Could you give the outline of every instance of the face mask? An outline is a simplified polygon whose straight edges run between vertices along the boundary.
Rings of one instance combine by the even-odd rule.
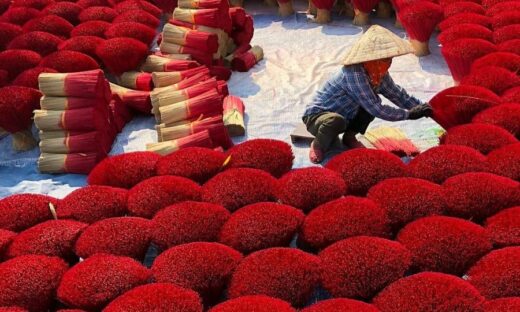
[[[384,76],[387,74],[392,62],[391,63],[391,59],[389,60],[379,60],[371,61],[363,63],[363,65],[369,76],[370,80],[372,86],[377,87],[381,82]]]

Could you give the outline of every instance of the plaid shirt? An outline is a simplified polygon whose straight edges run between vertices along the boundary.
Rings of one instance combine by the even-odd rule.
[[[383,120],[394,121],[404,120],[408,118],[408,110],[417,105],[422,104],[420,100],[410,95],[401,87],[395,84],[389,74],[386,74],[381,83],[377,88],[373,89],[371,85],[367,74],[362,65],[357,64],[349,66],[342,66],[342,69],[319,90],[312,103],[308,105],[305,111],[304,116],[312,115],[324,112],[334,112],[343,116],[346,120],[350,120],[354,119],[360,106],[364,108],[370,114]],[[386,105],[382,105],[382,99],[376,94],[380,94],[401,108],[395,108]]]

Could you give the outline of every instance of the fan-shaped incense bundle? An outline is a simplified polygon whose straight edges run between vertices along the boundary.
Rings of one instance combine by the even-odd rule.
[[[243,136],[245,133],[245,128],[244,117],[245,107],[243,101],[239,97],[233,96],[227,96],[223,102],[223,120],[226,127],[229,133],[229,135],[233,137],[238,136]]]
[[[207,92],[212,90],[216,91],[218,85],[216,79],[210,79],[187,88],[176,90],[172,88],[157,89],[152,92],[150,96],[151,98],[153,109],[154,114],[158,115],[160,111],[160,107],[168,106],[194,98]],[[192,117],[199,117],[196,115]]]
[[[91,152],[98,153],[108,153],[110,148],[109,144],[107,150],[107,144],[106,133],[99,131],[93,131],[91,132],[81,133],[73,135],[70,133],[63,133],[64,137],[41,139],[39,145],[42,153],[68,154],[73,153],[87,153]]]
[[[34,110],[34,121],[38,129],[46,131],[62,130],[83,131],[87,131],[102,130],[107,128],[109,124],[108,115],[95,108],[89,107],[80,109],[68,110],[53,111],[49,110]]]
[[[498,30],[503,27],[511,25],[515,25],[520,24],[520,12],[516,11],[510,11],[508,12],[503,12],[493,16],[491,19],[491,24],[494,31]]]
[[[315,21],[318,23],[323,24],[329,23],[331,20],[330,12],[333,6],[335,1],[329,0],[313,0],[313,4],[317,9],[317,13]]]
[[[245,53],[240,55],[232,60],[232,69],[241,72],[246,72],[250,69],[256,64],[263,59],[263,52],[262,48],[258,46],[254,46],[252,49]]]
[[[496,46],[485,40],[468,38],[470,39],[461,39],[449,42],[442,47],[441,51],[446,61],[455,82],[460,82],[462,78],[469,74],[472,63],[477,59],[492,52],[496,52],[497,50]]]
[[[31,88],[16,86],[8,86],[6,87],[0,88],[0,125],[4,131],[5,130],[12,134],[13,139],[12,144],[14,149],[18,151],[23,151],[31,149],[36,146],[36,142],[30,130],[32,121],[31,122],[32,111],[38,107],[39,99],[41,97],[41,93],[37,90]]]
[[[498,50],[498,51],[505,52],[516,53],[514,54],[520,55],[520,39],[511,39],[513,40],[508,40],[501,43],[497,46]]]
[[[173,72],[155,72],[151,74],[154,86],[158,88],[163,87],[169,86],[177,83],[185,79],[201,73],[207,75],[209,75],[210,72],[208,68],[204,66],[199,67],[183,71]]]
[[[139,112],[146,114],[150,114],[152,107],[150,97],[150,91],[141,91],[128,89],[115,84],[110,83],[110,87],[113,93],[118,95],[124,104],[134,109]]]
[[[463,24],[455,25],[446,30],[442,31],[437,37],[438,41],[443,45],[447,44],[449,42],[454,41],[459,39],[470,38],[477,38],[486,40],[492,42],[494,33],[486,27],[481,25],[475,24],[468,24]]]
[[[459,86],[446,89],[434,96],[429,102],[433,109],[433,119],[445,129],[448,129],[455,126],[470,123],[472,119],[477,113],[500,103],[500,97],[491,91],[482,87],[465,85],[467,86]]]
[[[208,130],[179,139],[165,142],[146,144],[147,151],[155,152],[162,155],[166,155],[183,148],[192,147],[202,147],[213,148],[213,142],[212,142]]]
[[[206,114],[213,114],[216,112],[222,112],[222,99],[216,90],[211,90],[196,97],[180,102],[166,106],[159,107],[160,122],[168,124]]]
[[[410,4],[398,13],[400,21],[410,37],[410,42],[414,49],[416,56],[424,56],[430,54],[429,47],[429,39],[436,26],[442,19],[443,15],[443,11],[442,7],[434,3],[431,3],[427,1],[419,1]]]
[[[164,26],[161,44],[165,42],[171,43],[196,49],[207,52],[212,54],[217,52],[219,47],[218,36],[213,33],[198,31],[168,23]]]
[[[173,18],[181,21],[198,25],[202,25],[210,27],[219,28],[222,26],[221,19],[221,14],[220,10],[215,8],[209,9],[188,9],[176,8],[173,13]]]
[[[476,24],[484,26],[489,27],[491,23],[491,19],[486,16],[474,13],[460,13],[452,16],[443,20],[443,21],[439,23],[438,27],[442,32],[456,25],[463,24]]]
[[[507,41],[516,39],[520,39],[520,23],[518,24],[510,25],[506,26],[494,31],[492,36],[495,43],[495,44],[499,44]]]
[[[471,13],[482,14],[482,15],[486,13],[486,11],[481,5],[477,3],[464,1],[459,1],[461,2],[455,2],[445,6],[443,9],[444,11],[444,17],[447,18],[460,13]]]
[[[60,111],[77,109],[98,107],[99,108],[107,107],[107,102],[103,99],[90,98],[68,97],[63,97],[43,96],[40,100],[40,108],[43,110],[53,110]]]
[[[41,56],[36,52],[28,50],[22,49],[16,49],[14,50],[7,50],[0,52],[0,69],[6,71],[8,74],[8,79],[11,80],[16,78],[20,74],[26,70],[36,67],[42,60]]]
[[[129,88],[136,90],[147,91],[151,91],[154,86],[152,79],[152,74],[143,72],[138,72],[132,71],[134,72],[127,72],[122,74],[119,78],[119,82],[121,86]]]
[[[110,99],[110,89],[102,71],[100,70],[92,70],[90,71],[72,73],[42,73],[39,77],[39,88],[42,93],[47,96],[71,97],[94,98],[99,98]]]
[[[213,53],[205,52],[207,51],[202,51],[196,48],[185,46],[183,46],[165,41],[163,40],[160,45],[160,49],[162,53],[181,54],[190,54],[194,60],[200,63],[207,65],[211,65],[213,60]]]
[[[38,161],[38,167],[40,172],[45,173],[66,173],[87,174],[95,167],[96,163],[104,157],[94,153],[61,154],[42,153]]]
[[[369,22],[369,15],[371,11],[375,8],[379,1],[380,0],[352,0],[352,3],[354,7],[355,16],[353,20],[353,24],[358,26],[367,25]]]
[[[174,59],[152,55],[149,55],[140,69],[146,72],[162,72],[177,71],[181,71],[200,66],[200,64],[195,61],[187,60],[182,60]]]

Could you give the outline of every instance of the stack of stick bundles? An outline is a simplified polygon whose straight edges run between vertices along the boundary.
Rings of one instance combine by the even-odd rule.
[[[223,109],[222,100],[227,94],[217,79],[201,73],[171,86],[154,89],[150,95],[154,115],[158,123],[156,127],[158,134],[158,143],[152,143],[147,145],[148,150],[163,154],[167,154],[182,148],[192,146],[229,148],[233,145],[223,121]]]
[[[263,59],[263,51],[261,47],[257,46],[253,48],[251,47],[251,43],[254,33],[253,17],[247,14],[243,8],[231,8],[230,13],[233,24],[233,31],[231,35],[233,43],[235,47],[228,56],[226,56],[225,61],[230,64],[232,69],[236,71],[245,72],[249,71],[253,67],[261,60]]]
[[[108,83],[101,69],[83,72],[71,73],[42,73],[39,77],[39,88],[43,95],[40,101],[40,109],[34,111],[34,121],[40,132],[40,147],[41,153],[38,163],[39,171],[49,173],[88,173],[101,160],[107,156],[117,132],[121,127],[121,119],[125,112],[118,99],[113,100]],[[112,118],[118,113],[118,118]],[[118,119],[117,125],[113,120]]]
[[[161,52],[169,54],[190,54],[192,58],[202,64],[209,66],[213,65],[214,61],[222,58],[227,55],[227,45],[230,34],[232,30],[232,23],[229,11],[229,4],[227,0],[201,0],[197,1],[185,0],[179,0],[178,7],[174,10],[172,18],[164,27],[160,47]]]
[[[118,96],[126,106],[137,113],[150,114],[152,110],[152,106],[150,96],[150,92],[155,88],[169,86],[184,81],[183,85],[192,81],[188,79],[195,76],[200,77],[200,76],[209,77],[209,71],[207,67],[203,66],[193,67],[190,62],[199,65],[198,63],[187,60],[175,60],[159,56],[151,56],[148,57],[142,68],[146,70],[145,72],[128,72],[121,75],[118,79],[119,84],[111,83],[110,86],[112,93]]]

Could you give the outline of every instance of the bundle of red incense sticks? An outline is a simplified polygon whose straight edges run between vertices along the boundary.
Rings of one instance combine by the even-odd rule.
[[[241,72],[247,72],[259,62],[263,59],[264,53],[263,55],[263,50],[260,46],[255,46],[248,51],[239,55],[238,55],[231,60],[232,69]]]
[[[189,121],[183,121],[166,126],[163,124],[157,127],[158,137],[158,141],[161,142],[176,140],[201,132],[208,131],[212,142],[216,146],[220,146],[227,149],[233,146],[232,142],[225,125],[224,124],[222,115],[216,115],[211,117]]]
[[[207,66],[211,66],[215,60],[219,60],[226,55],[227,51],[228,34],[232,32],[232,21],[229,12],[229,4],[227,0],[204,0],[194,1],[182,0],[178,2],[178,7],[174,10],[171,21],[165,25],[162,35],[162,40],[160,45],[160,49],[162,53],[189,54],[197,61]]]
[[[223,102],[223,118],[224,124],[228,130],[230,136],[243,136],[245,133],[245,124],[244,119],[245,107],[243,101],[239,97],[233,96],[227,96]]]
[[[39,171],[49,173],[75,173],[86,174],[101,160],[107,156],[117,133],[122,129],[123,123],[129,120],[128,116],[121,109],[120,104],[116,104],[111,94],[109,84],[100,70],[72,73],[42,73],[39,77],[40,90],[43,95],[40,101],[40,109],[34,111],[34,121],[40,132],[40,146],[41,154],[38,161]]]

